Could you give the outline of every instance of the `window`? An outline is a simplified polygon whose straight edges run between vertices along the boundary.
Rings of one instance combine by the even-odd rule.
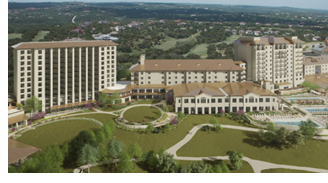
[[[239,103],[243,103],[243,98],[240,98],[239,101]]]
[[[24,82],[24,78],[21,78],[21,82]]]
[[[229,98],[225,98],[225,102],[229,102]]]
[[[38,97],[42,97],[42,94],[38,94]]]
[[[266,98],[266,102],[270,102],[270,98]]]
[[[201,98],[201,103],[206,103],[206,98],[204,97]]]
[[[21,93],[24,93],[24,89],[21,89]]]
[[[215,103],[215,99],[211,99],[211,103]]]
[[[263,102],[263,98],[259,98],[259,102],[262,103]]]
[[[249,103],[254,103],[254,97],[250,97],[249,99]]]
[[[38,56],[38,59],[42,59],[42,56]]]
[[[188,103],[190,101],[188,99],[184,99],[184,103]]]
[[[275,98],[273,98],[273,102],[275,102]]]
[[[191,99],[191,103],[195,103],[195,99]]]
[[[179,98],[178,103],[181,103],[181,99],[180,100]]]
[[[24,56],[21,56],[21,60],[24,60]]]
[[[218,103],[222,103],[222,99],[218,99]]]
[[[237,101],[236,97],[235,99],[234,97],[232,100],[233,103],[236,103]]]
[[[21,54],[24,54],[24,50],[23,51],[22,49]]]

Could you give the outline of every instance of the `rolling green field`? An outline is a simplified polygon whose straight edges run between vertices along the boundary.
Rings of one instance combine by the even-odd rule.
[[[9,34],[8,35],[8,39],[10,39],[21,38],[22,34],[20,33],[11,33]]]
[[[225,42],[226,44],[230,44],[237,40],[240,36],[241,35],[230,35],[232,36],[228,37],[226,41],[222,41]]]
[[[85,120],[69,120],[65,121],[57,122],[45,125],[26,132],[20,137],[17,140],[17,141],[31,145],[42,149],[54,143],[63,144],[65,141],[70,140],[77,135],[80,131],[87,130],[95,130],[99,128],[99,127],[100,126],[93,122]]]
[[[266,169],[261,171],[261,173],[314,173],[316,172],[311,172],[302,170],[286,169],[282,168],[279,168],[275,169]]]
[[[81,117],[90,118],[100,121],[101,123],[105,123],[112,119],[113,120],[117,118],[116,116],[108,114],[94,113],[96,114],[83,114],[75,116],[71,116],[74,117]]]
[[[273,163],[291,165],[319,168],[328,169],[328,163],[322,159],[328,154],[328,142],[323,140],[310,140],[306,141],[306,145],[299,145],[297,150],[294,145],[286,148],[275,145],[270,145],[258,138],[258,134],[255,132],[251,132],[239,130],[228,129],[224,129],[219,133],[210,133],[202,131],[198,131],[194,137],[190,141],[177,151],[178,156],[204,157],[213,156],[225,156],[227,151],[232,150],[243,153],[243,155],[252,159],[265,161]]]
[[[146,121],[144,122],[151,122],[157,120],[160,116],[157,115],[157,113],[159,110],[157,108],[145,106],[142,106],[138,107],[134,107],[124,112],[123,117],[128,121],[133,120],[133,122],[140,123],[142,123],[144,118]]]
[[[148,152],[149,150],[153,150],[158,153],[162,147],[167,149],[171,147],[177,143],[185,137],[193,127],[200,124],[208,123],[212,115],[189,115],[177,128],[170,131],[166,133],[162,133],[154,134],[156,133],[134,132],[118,129],[115,130],[117,131],[113,134],[113,138],[124,143],[126,147],[132,143],[138,143],[142,148],[142,152]],[[244,126],[236,122],[225,117],[219,117],[218,120],[220,124],[226,124],[238,126]]]
[[[181,41],[179,42],[189,41],[193,40],[196,34],[194,35],[193,35],[187,38],[179,39],[168,37],[165,38],[165,41],[161,41],[161,45],[157,46],[156,48],[160,49],[167,50],[175,46],[176,42]]]
[[[32,40],[32,42],[36,42],[40,40],[41,39],[43,39],[45,35],[49,33],[51,31],[42,31],[38,32],[38,33]]]
[[[193,53],[201,56],[202,57],[206,57],[207,55],[207,48],[208,44],[204,43],[203,44],[199,44],[192,48],[189,52],[190,53],[184,54],[187,55],[191,53]]]

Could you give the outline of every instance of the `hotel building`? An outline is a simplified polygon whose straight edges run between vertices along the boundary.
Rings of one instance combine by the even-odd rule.
[[[47,111],[60,110],[84,105],[88,102],[95,102],[99,91],[108,87],[115,86],[116,82],[116,43],[109,41],[79,41],[77,42],[25,42],[12,46],[14,49],[14,92],[17,102],[25,105],[26,99],[34,95],[40,99],[42,103],[42,111]]]
[[[266,38],[260,37],[240,37],[235,43],[234,60],[240,60],[246,62],[246,69],[247,71],[246,80],[255,82],[264,81],[270,82],[269,86],[264,86],[269,89],[274,86],[274,90],[297,87],[299,85],[304,81],[303,76],[303,61],[302,46],[303,42],[296,37],[292,36],[287,36],[285,37],[270,37]]]

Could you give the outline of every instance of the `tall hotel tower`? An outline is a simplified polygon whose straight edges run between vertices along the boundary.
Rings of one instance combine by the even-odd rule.
[[[303,66],[302,41],[295,36],[287,36],[285,37],[240,37],[235,43],[234,60],[238,60],[246,62],[246,69],[247,71],[246,80],[255,82],[260,81],[269,81],[273,85],[275,89],[280,89],[296,87],[304,81],[303,76]]]
[[[109,87],[115,86],[116,82],[116,43],[109,41],[81,41],[77,42],[25,42],[12,46],[14,49],[14,93],[18,103],[25,105],[26,99],[34,95],[41,100],[43,106],[42,110],[47,112],[85,105],[86,103],[95,101],[99,91]]]

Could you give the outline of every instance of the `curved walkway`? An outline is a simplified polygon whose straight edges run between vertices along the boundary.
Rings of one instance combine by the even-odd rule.
[[[174,158],[174,159],[181,160],[189,160],[193,161],[206,160],[211,160],[218,159],[227,160],[230,158],[227,156],[203,157],[185,157],[177,156],[176,153],[178,149],[179,149],[188,142],[192,139],[192,138],[197,132],[200,129],[205,125],[214,126],[210,124],[202,124],[194,127],[190,130],[188,135],[183,139],[179,142],[167,150],[168,153],[173,154]],[[243,160],[247,161],[252,167],[255,173],[261,173],[262,170],[266,169],[279,168],[283,168],[301,170],[309,171],[313,172],[328,173],[328,170],[315,168],[307,167],[303,167],[288,165],[276,164],[258,160],[254,160],[244,156]],[[224,128],[234,129],[241,130],[257,132],[259,130],[253,128],[237,126],[227,125],[220,125]],[[315,137],[316,139],[327,140],[328,140],[328,137]]]

